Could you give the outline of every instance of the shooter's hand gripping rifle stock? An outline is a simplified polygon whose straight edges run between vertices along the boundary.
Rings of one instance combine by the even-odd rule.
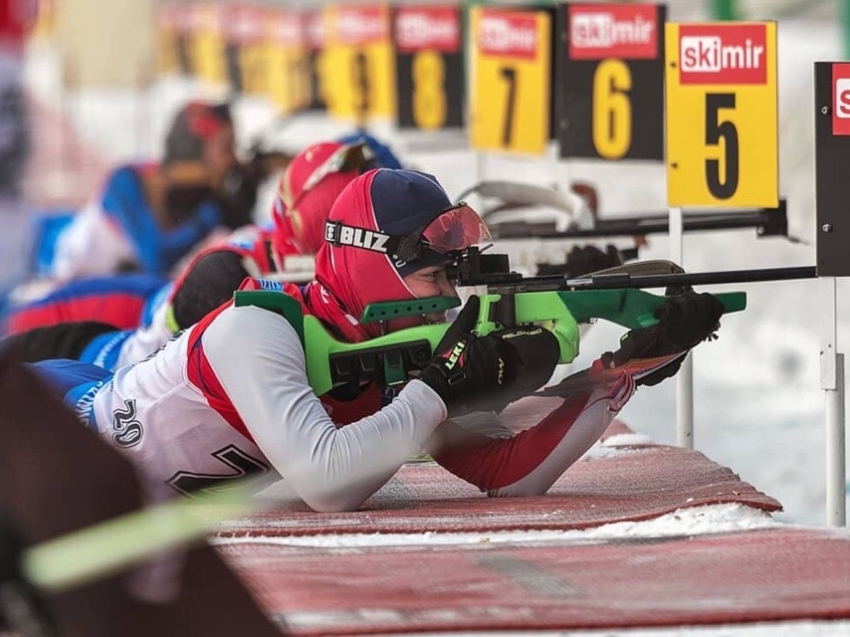
[[[240,291],[235,294],[235,306],[254,305],[282,314],[297,332],[305,348],[308,380],[316,394],[321,396],[340,384],[355,386],[381,375],[388,386],[406,382],[412,369],[421,369],[430,359],[433,351],[448,328],[448,324],[428,325],[405,329],[359,343],[344,343],[334,338],[315,316],[303,316],[299,302],[287,295],[273,291]],[[524,292],[482,295],[480,312],[476,330],[481,336],[501,328],[537,324],[551,330],[558,340],[560,348],[559,363],[571,363],[579,352],[579,325],[598,318],[610,321],[629,329],[649,326],[657,322],[652,313],[666,298],[638,289],[608,289],[602,290]],[[363,322],[378,321],[445,310],[460,304],[458,299],[449,296],[410,301],[373,304],[366,308]],[[747,304],[745,292],[716,294],[728,313],[743,310]]]

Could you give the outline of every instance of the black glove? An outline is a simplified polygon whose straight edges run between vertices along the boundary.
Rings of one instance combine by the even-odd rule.
[[[717,337],[714,333],[719,327],[719,319],[724,311],[723,304],[710,294],[689,291],[668,298],[655,310],[654,315],[659,321],[655,326],[628,331],[622,339],[618,350],[612,353],[606,352],[602,357],[604,366],[621,366],[630,360],[653,358],[686,352],[704,340],[711,340]],[[684,355],[657,370],[635,381],[637,385],[655,385],[677,373],[685,357]]]
[[[548,380],[557,362],[559,349],[554,335],[542,328],[518,328],[502,330],[480,338],[473,330],[479,313],[480,303],[478,296],[471,296],[467,303],[436,348],[434,357],[422,371],[419,377],[440,395],[452,415],[482,410],[501,411],[507,404],[536,389]]]
[[[541,276],[562,274],[569,278],[576,278],[623,264],[623,257],[619,250],[613,244],[608,244],[604,251],[592,245],[574,247],[567,255],[565,263],[553,264],[537,264],[537,274]]]
[[[603,251],[592,245],[574,247],[567,255],[566,264],[566,274],[568,278],[574,278],[623,264],[623,260],[616,246],[608,244]]]
[[[491,410],[499,413],[510,403],[532,393],[544,385],[551,377],[559,360],[560,348],[558,341],[552,332],[542,327],[529,326],[517,328],[509,328],[493,332],[486,338],[497,340],[501,356],[505,362],[507,380],[500,391],[490,396],[484,396],[472,405],[473,410]]]
[[[473,330],[476,324],[480,308],[480,299],[473,294],[469,299],[436,347],[432,359],[422,370],[419,378],[436,391],[448,406],[469,395],[479,393],[489,388],[500,386],[504,380],[504,361],[500,358],[496,342],[480,338]]]
[[[683,349],[690,349],[706,339],[713,340],[717,336],[713,333],[719,328],[719,320],[725,310],[723,304],[715,297],[708,293],[698,293],[690,290],[681,294],[668,298],[655,310],[654,315],[659,321],[659,325],[663,327],[667,339],[673,344]]]

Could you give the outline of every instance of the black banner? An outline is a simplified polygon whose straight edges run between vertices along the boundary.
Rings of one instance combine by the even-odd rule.
[[[393,39],[396,54],[397,124],[400,129],[434,130],[461,127],[464,123],[464,74],[462,26],[458,7],[434,6],[403,6],[393,11]]]
[[[663,5],[620,4],[567,4],[558,7],[557,21],[559,37],[555,47],[556,84],[555,95],[557,132],[561,158],[636,159],[664,161],[664,26],[667,8]]]
[[[850,98],[850,63],[826,62],[815,62],[815,170],[816,200],[816,263],[818,276],[844,277],[850,275],[850,220],[847,203],[850,199]]]

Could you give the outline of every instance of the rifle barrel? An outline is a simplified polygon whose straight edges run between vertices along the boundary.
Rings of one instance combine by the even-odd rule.
[[[599,219],[593,228],[556,231],[553,224],[546,223],[510,222],[494,225],[491,229],[495,238],[502,239],[529,238],[562,239],[580,239],[669,233],[669,218],[668,214],[650,213],[607,219]],[[707,211],[683,215],[683,231],[690,232],[755,228],[760,236],[787,236],[787,210],[783,199],[777,209]]]
[[[640,275],[632,276],[626,273],[590,276],[573,279],[564,279],[562,288],[569,289],[653,288],[674,285],[701,285],[777,281],[817,278],[817,270],[815,266],[742,270],[654,275]],[[533,285],[534,279],[540,279],[540,284],[545,284],[546,276],[522,280],[523,285]]]

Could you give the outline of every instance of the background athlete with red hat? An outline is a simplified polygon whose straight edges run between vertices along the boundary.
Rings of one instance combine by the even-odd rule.
[[[462,432],[468,430],[446,417],[480,408],[497,409],[544,384],[554,368],[557,348],[554,336],[546,330],[514,330],[481,337],[472,330],[477,299],[472,299],[437,347],[434,359],[389,402],[378,377],[365,379],[361,386],[317,397],[308,383],[304,350],[294,327],[277,312],[257,306],[222,306],[146,360],[110,374],[88,365],[51,361],[34,366],[59,389],[87,425],[135,460],[151,497],[215,486],[217,479],[234,478],[233,467],[242,475],[282,479],[288,488],[315,510],[344,510],[358,507],[393,475],[411,453],[436,446],[439,458],[449,469],[483,489],[504,494],[545,491],[550,472],[567,468],[573,454],[550,444],[535,449],[547,436],[521,435],[508,440],[490,438],[491,450],[475,445],[475,466],[457,460],[468,441],[455,445],[439,432],[445,427]],[[287,284],[283,290],[296,296],[303,308],[345,340],[356,341],[401,327],[392,323],[381,327],[360,323],[359,313],[367,303],[455,293],[445,271],[454,254],[486,236],[486,226],[468,206],[454,206],[433,177],[412,171],[379,169],[362,174],[344,189],[329,215],[327,242],[317,256],[316,280],[301,288]],[[576,398],[531,430],[550,433],[548,438],[580,428],[587,431],[579,442],[563,434],[572,452],[592,437],[599,423],[607,424],[634,389],[635,381],[623,370],[611,386]],[[549,422],[568,422],[554,429]],[[470,435],[484,436],[476,426]],[[710,317],[710,334],[717,317]]]

